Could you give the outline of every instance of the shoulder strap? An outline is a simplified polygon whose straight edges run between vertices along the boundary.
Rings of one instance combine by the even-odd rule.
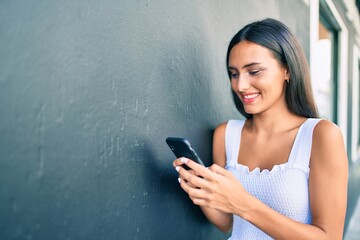
[[[226,127],[225,138],[226,161],[226,165],[236,165],[239,150],[241,134],[241,131],[245,122],[245,120],[229,120]]]
[[[312,142],[313,130],[316,125],[321,119],[317,119],[311,118],[305,121],[300,127],[293,146],[289,159],[289,161],[294,168],[298,168],[308,173],[309,172],[310,154],[311,154]]]

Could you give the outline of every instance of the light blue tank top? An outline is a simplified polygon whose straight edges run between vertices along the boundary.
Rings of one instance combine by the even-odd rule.
[[[287,162],[279,165],[275,165],[271,170],[260,170],[258,167],[250,172],[248,167],[241,164],[237,163],[242,131],[245,120],[231,120],[227,123],[225,139],[226,157],[226,169],[230,171],[243,185],[247,191],[273,209],[296,221],[308,224],[312,221],[309,199],[308,179],[310,170],[309,165],[311,151],[313,128],[321,119],[307,119],[300,127],[297,134]],[[260,239],[273,239],[255,226],[234,214],[233,228],[230,240],[247,239],[255,240]]]

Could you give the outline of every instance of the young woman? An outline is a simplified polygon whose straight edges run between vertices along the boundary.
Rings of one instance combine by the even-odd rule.
[[[218,126],[214,132],[213,145],[213,166],[206,168],[189,159],[183,158],[176,159],[173,164],[179,174],[179,183],[195,204],[199,205],[208,219],[222,231],[232,231],[231,239],[342,239],[346,209],[348,169],[346,152],[341,131],[336,125],[327,120],[319,119],[312,95],[308,65],[302,49],[288,28],[278,20],[264,19],[247,25],[234,36],[229,45],[227,55],[227,64],[234,101],[237,108],[247,120],[230,120]],[[193,170],[183,168],[184,163]]]

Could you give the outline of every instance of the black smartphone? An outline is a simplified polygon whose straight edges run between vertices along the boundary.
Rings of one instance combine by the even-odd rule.
[[[166,142],[170,148],[177,158],[184,157],[188,158],[204,166],[205,166],[201,159],[193,148],[188,140],[184,138],[174,137],[168,137],[167,139],[166,137]]]

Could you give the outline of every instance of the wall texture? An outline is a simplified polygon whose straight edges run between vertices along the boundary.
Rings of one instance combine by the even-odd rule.
[[[232,103],[225,65],[225,53],[229,39],[246,23],[259,18],[272,17],[282,20],[298,35],[307,53],[309,49],[309,8],[303,1],[225,1],[187,1],[107,0],[51,1],[5,0],[0,2],[0,231],[0,239],[216,239],[227,237],[208,223],[198,208],[192,204],[178,186],[176,173],[170,164],[174,158],[165,144],[166,136],[183,136],[189,138],[207,164],[211,163],[211,140],[214,127],[227,119],[240,117]]]

